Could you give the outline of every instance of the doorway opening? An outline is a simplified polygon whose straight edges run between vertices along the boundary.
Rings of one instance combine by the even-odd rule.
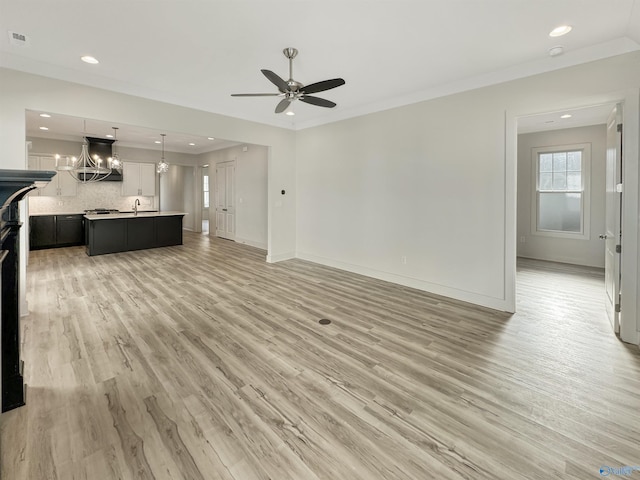
[[[562,292],[549,288],[547,302],[556,297],[559,310],[566,309],[572,304],[576,289],[586,288],[587,278],[591,289],[594,282],[601,287],[599,297],[601,308],[597,309],[604,318],[609,311],[613,330],[619,332],[615,309],[620,290],[620,254],[609,258],[606,252],[620,242],[621,194],[615,192],[617,184],[621,183],[621,168],[609,164],[616,159],[616,145],[621,148],[621,138],[611,138],[612,121],[614,131],[621,118],[618,105],[611,103],[603,104],[521,117],[517,118],[517,155],[516,264],[519,305],[532,301],[540,303],[540,288],[526,284],[537,278],[562,278]],[[605,278],[618,280],[607,293]],[[617,154],[620,161],[620,149]]]

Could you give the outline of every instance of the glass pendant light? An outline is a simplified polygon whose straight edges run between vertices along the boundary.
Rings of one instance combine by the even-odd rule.
[[[112,156],[110,160],[110,164],[111,168],[116,170],[121,173],[122,167],[122,163],[119,158],[118,154],[116,150],[117,137],[117,133],[118,127],[111,127],[114,131],[114,136],[113,151]]]
[[[168,173],[169,165],[165,160],[164,151],[164,143],[166,134],[161,134],[162,138],[162,153],[161,162],[157,164],[157,173],[160,174]]]

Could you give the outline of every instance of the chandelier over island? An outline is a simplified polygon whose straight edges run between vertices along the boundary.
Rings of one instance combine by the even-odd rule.
[[[103,160],[99,155],[90,156],[89,151],[89,146],[86,134],[86,121],[84,121],[83,143],[79,157],[71,156],[64,156],[56,155],[56,171],[67,171],[78,183],[93,183],[104,180],[114,171],[121,172],[122,166],[117,154],[115,154],[115,162],[113,156]],[[118,127],[112,127],[115,133]]]

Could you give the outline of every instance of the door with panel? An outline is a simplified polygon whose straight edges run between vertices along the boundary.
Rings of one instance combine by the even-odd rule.
[[[215,194],[216,204],[216,236],[231,240],[235,240],[235,162],[224,162],[216,165],[216,190]]]
[[[605,221],[605,233],[599,236],[605,241],[605,279],[606,307],[608,316],[615,332],[620,333],[620,312],[621,300],[620,296],[621,260],[621,249],[622,227],[621,223],[622,201],[622,116],[621,105],[617,105],[610,114],[607,123],[606,164],[605,179],[606,183],[605,206],[606,210]]]

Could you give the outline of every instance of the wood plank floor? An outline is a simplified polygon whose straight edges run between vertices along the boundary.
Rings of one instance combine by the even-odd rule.
[[[603,308],[603,280],[601,271],[525,260],[518,263],[518,314],[511,316],[298,260],[271,265],[264,262],[264,251],[187,232],[184,246],[88,258],[80,247],[32,252],[28,278],[28,298],[32,313],[24,321],[25,378],[29,386],[27,406],[1,415],[1,473],[5,480],[216,479],[224,480],[529,479],[598,479],[600,466],[640,465],[640,354],[637,346],[624,345],[611,332]],[[331,325],[319,325],[321,317],[332,320]]]

